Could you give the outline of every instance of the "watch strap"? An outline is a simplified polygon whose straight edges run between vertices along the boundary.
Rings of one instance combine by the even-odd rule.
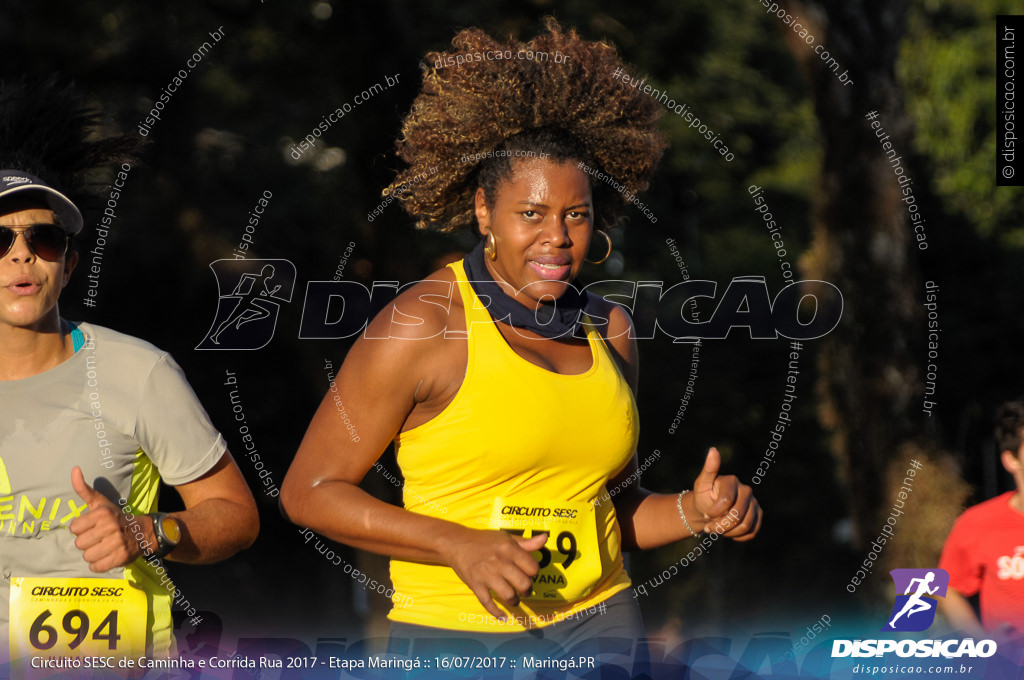
[[[179,541],[172,541],[167,535],[163,526],[164,520],[169,517],[167,513],[159,512],[150,513],[153,523],[153,530],[157,545],[154,555],[158,558],[163,558],[177,547]],[[174,518],[169,518],[175,521]]]

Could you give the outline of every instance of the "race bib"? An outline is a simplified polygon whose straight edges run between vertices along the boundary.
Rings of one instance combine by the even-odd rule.
[[[549,535],[545,545],[535,554],[541,570],[534,579],[532,593],[523,599],[556,602],[574,602],[586,596],[600,582],[602,575],[601,559],[598,544],[595,508],[590,502],[551,502],[511,498],[495,498],[489,522],[489,527],[527,538],[546,531]]]
[[[42,657],[107,657],[140,656],[145,653],[148,609],[146,594],[123,579],[86,578],[12,577],[9,609],[11,658]]]

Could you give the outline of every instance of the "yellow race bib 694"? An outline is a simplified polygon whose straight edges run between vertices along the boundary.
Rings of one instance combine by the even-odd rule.
[[[601,579],[601,561],[598,545],[594,504],[587,502],[552,502],[513,498],[495,498],[489,522],[490,527],[528,538],[539,533],[548,532],[549,536],[544,546],[537,552],[540,570],[534,581],[532,593],[524,599],[558,602],[573,602],[586,596]]]
[[[9,613],[11,658],[38,657],[106,657],[141,656],[146,652],[147,610],[147,595],[124,579],[83,578],[13,577],[11,581]]]

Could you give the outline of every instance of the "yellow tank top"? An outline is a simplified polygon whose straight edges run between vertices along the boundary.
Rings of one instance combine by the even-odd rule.
[[[533,364],[512,351],[471,287],[461,261],[451,264],[463,302],[468,333],[468,359],[465,377],[454,399],[438,416],[396,437],[396,459],[405,477],[404,507],[410,511],[455,522],[474,529],[548,530],[547,550],[534,554],[544,567],[534,585],[535,596],[508,610],[506,624],[491,617],[450,567],[392,559],[391,576],[400,603],[389,613],[390,620],[446,629],[487,632],[513,632],[549,625],[597,604],[631,585],[622,563],[620,531],[613,504],[607,499],[606,484],[633,457],[638,437],[637,413],[633,395],[599,333],[593,327],[586,330],[593,364],[584,374],[560,375]]]

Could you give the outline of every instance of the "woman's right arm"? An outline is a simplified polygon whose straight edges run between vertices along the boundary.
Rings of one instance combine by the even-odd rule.
[[[401,295],[377,315],[351,349],[312,420],[281,487],[281,503],[290,521],[357,548],[402,559],[451,566],[491,614],[503,619],[502,611],[493,604],[491,590],[510,606],[518,603],[518,596],[529,592],[539,566],[529,552],[543,546],[544,535],[526,540],[504,532],[470,529],[453,522],[413,513],[380,500],[360,489],[359,483],[399,431],[415,407],[450,391],[452,375],[461,382],[465,367],[464,341],[444,338],[449,312],[436,301],[448,296],[449,283],[442,281],[423,281]],[[408,317],[424,320],[415,326]]]

